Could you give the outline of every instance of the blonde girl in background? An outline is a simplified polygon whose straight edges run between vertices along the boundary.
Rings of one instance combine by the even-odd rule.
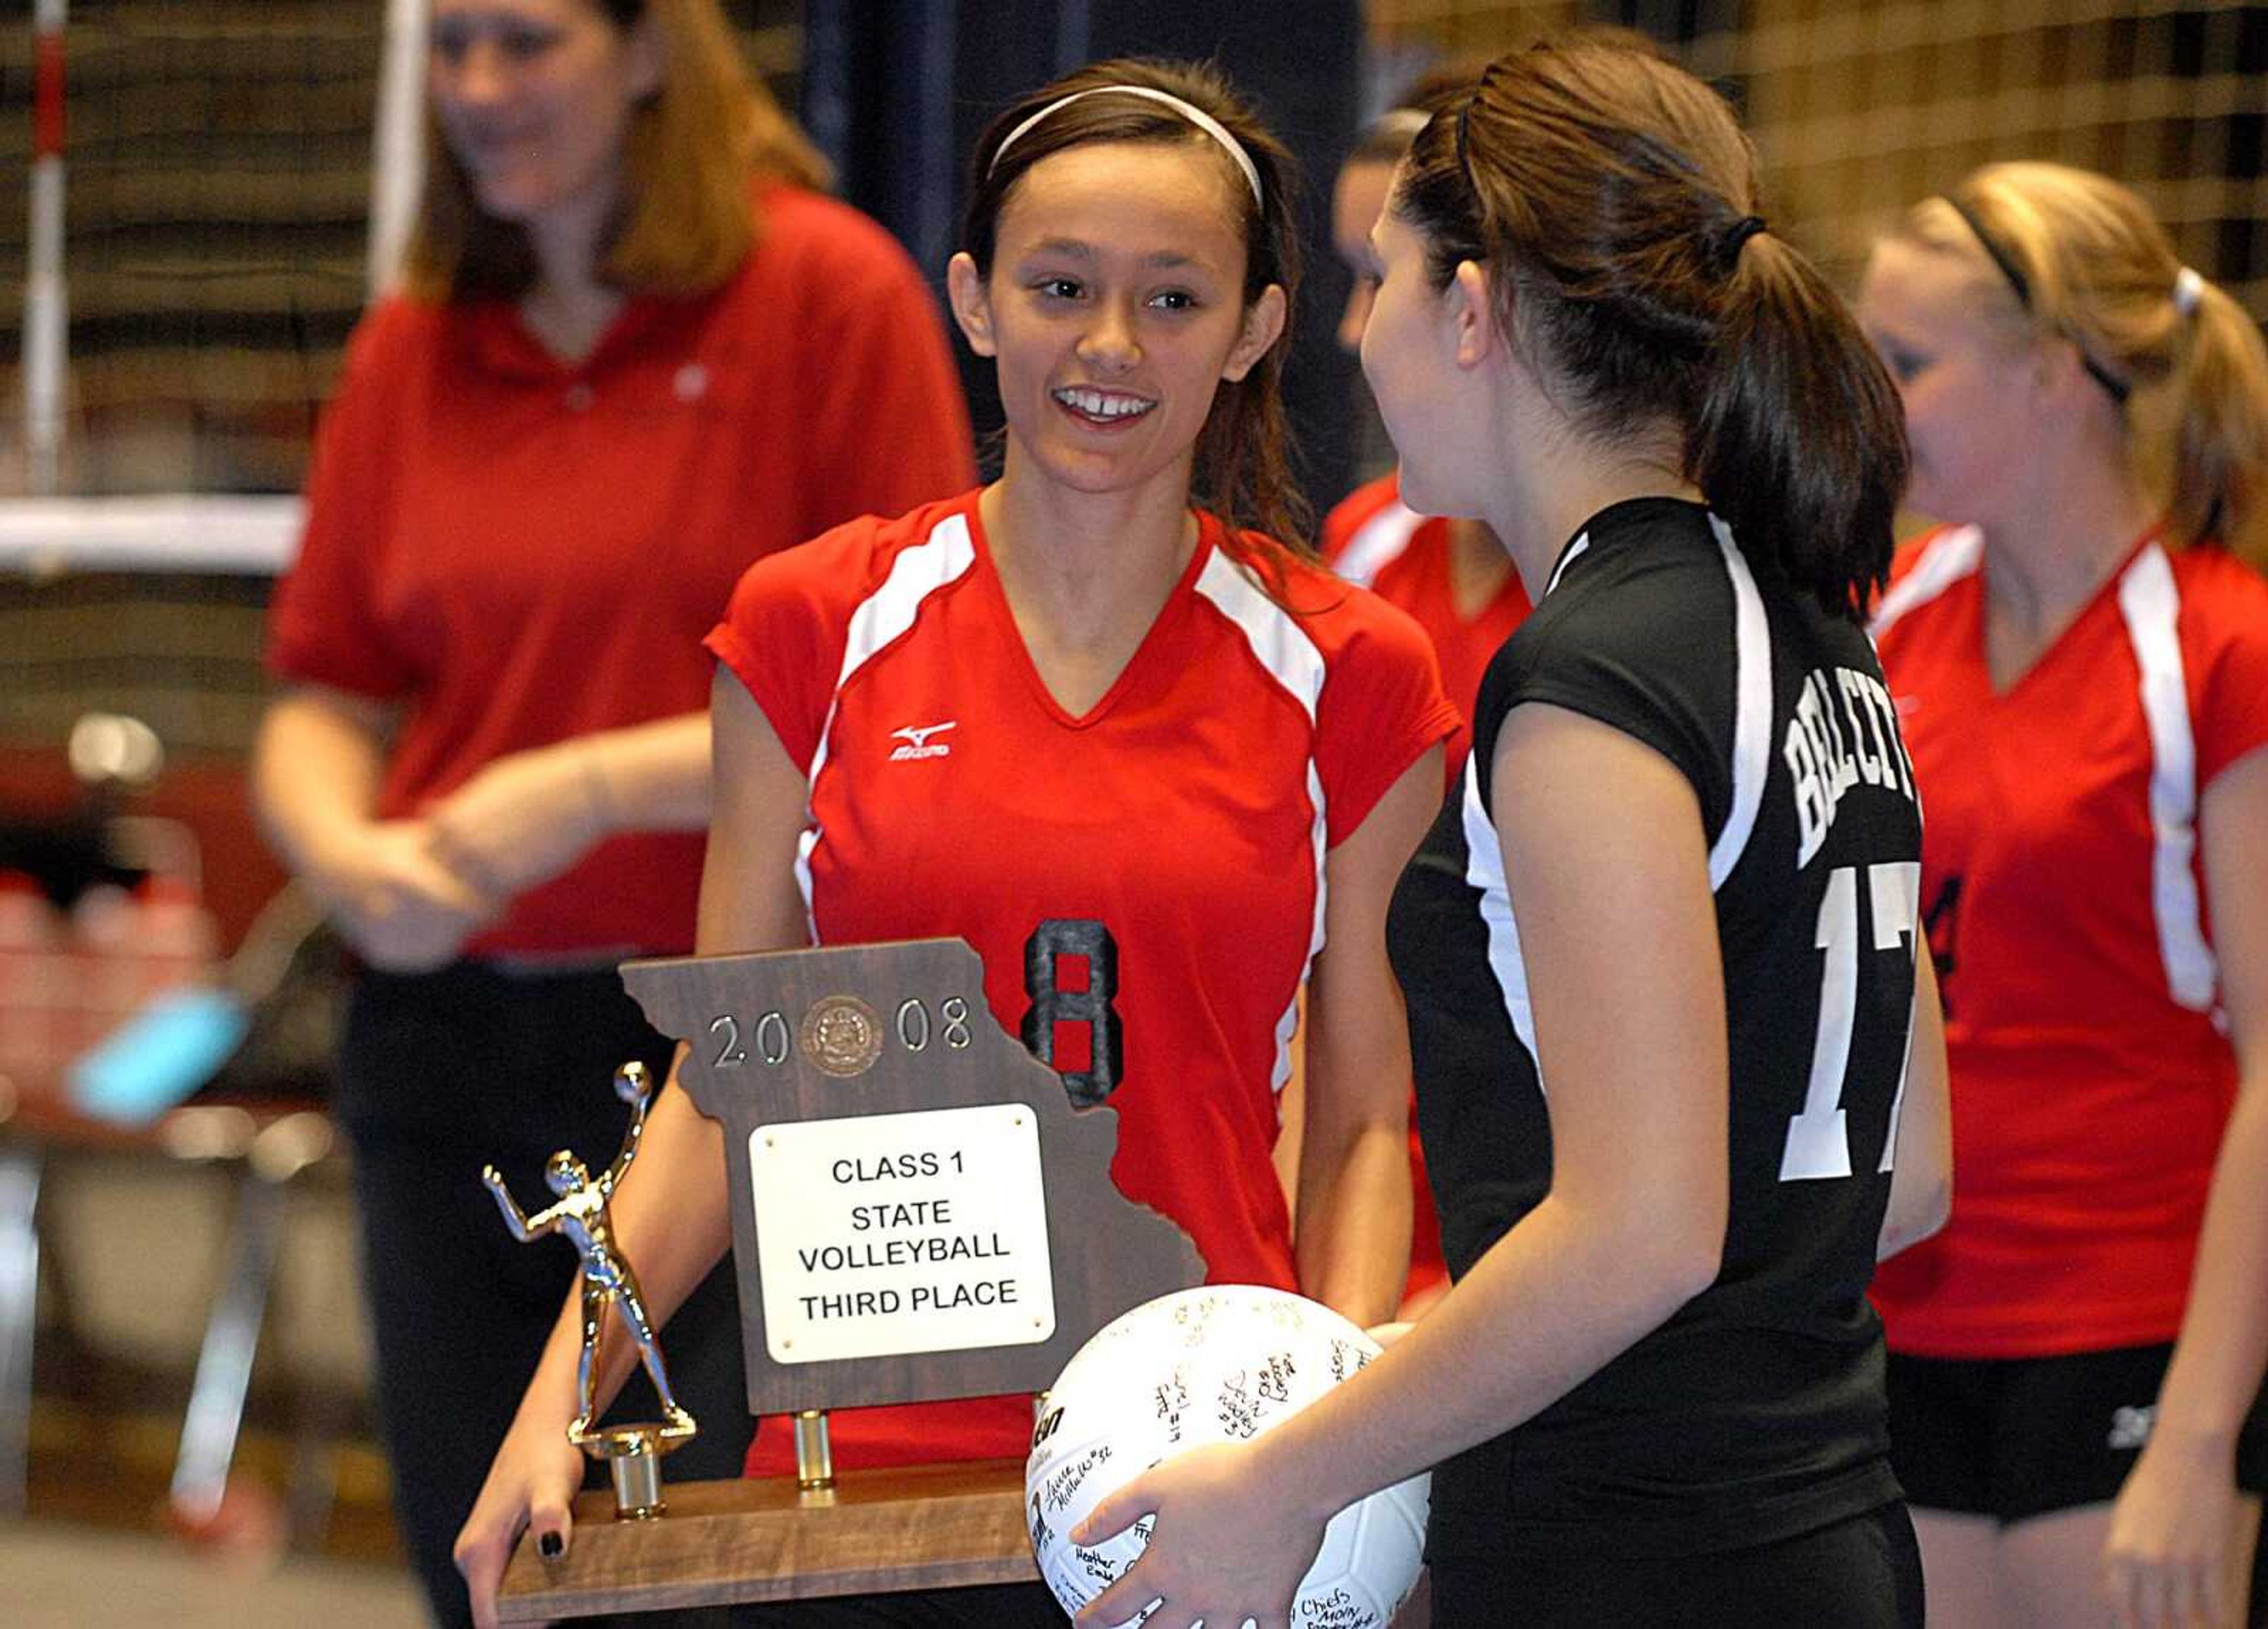
[[[1935,1626],[2241,1624],[2268,1441],[2257,1401],[2268,1354],[2268,363],[2257,327],[2231,298],[2180,260],[2141,199],[2105,177],[2045,163],[1993,164],[1916,208],[1873,253],[1860,316],[1903,393],[1915,456],[1911,506],[1946,524],[1904,549],[1874,630],[1927,807],[1922,900],[1945,994],[1959,1182],[1948,1228],[1882,1270],[1874,1292],[1888,1327],[1893,1462],[1915,1507]]]

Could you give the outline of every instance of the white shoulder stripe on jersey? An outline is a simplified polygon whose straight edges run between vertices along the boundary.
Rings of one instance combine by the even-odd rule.
[[[843,664],[835,689],[837,696],[852,675],[867,661],[910,627],[922,602],[933,592],[958,579],[975,562],[974,546],[966,514],[954,513],[939,522],[924,542],[899,552],[884,583],[857,608],[850,620]]]
[[[1545,588],[1546,596],[1555,590],[1568,569],[1589,548],[1589,536],[1587,531],[1576,537],[1565,551],[1553,571]]]
[[[1735,608],[1736,713],[1733,749],[1733,806],[1709,857],[1712,889],[1721,887],[1743,852],[1755,827],[1768,767],[1771,706],[1770,627],[1752,576],[1725,522],[1712,515],[1711,521],[1734,592]],[[1541,1089],[1542,1072],[1517,922],[1513,913],[1497,831],[1480,797],[1478,753],[1468,758],[1460,813],[1468,851],[1466,882],[1479,893],[1479,907],[1487,934],[1489,962],[1515,1034],[1535,1064]],[[1553,584],[1588,544],[1587,534],[1572,544],[1552,579]]]
[[[2154,542],[2121,574],[2117,601],[2139,671],[2139,697],[2153,750],[2149,801],[2153,830],[2152,895],[2161,955],[2172,999],[2189,1010],[2209,1013],[2214,1005],[2218,982],[2217,959],[2204,933],[2196,872],[2198,792],[2195,746],[2178,627],[2180,591],[2164,549]]]
[[[815,788],[828,757],[833,724],[843,688],[864,665],[910,628],[922,604],[931,594],[960,579],[975,563],[974,546],[966,515],[955,512],[939,523],[924,541],[900,552],[883,584],[856,608],[850,621],[844,654],[808,772],[807,792]],[[813,814],[799,841],[795,873],[814,945],[820,942],[813,911],[811,859],[823,835]]]
[[[1983,554],[1983,534],[1977,527],[1967,526],[1949,529],[1932,540],[1910,571],[1885,593],[1870,623],[1869,632],[1877,640],[1904,615],[1939,596],[1955,583],[1980,569]]]
[[[1462,782],[1461,816],[1468,858],[1465,881],[1479,893],[1479,909],[1486,932],[1489,964],[1516,1036],[1535,1065],[1541,1090],[1542,1072],[1521,940],[1512,909],[1498,834],[1479,793],[1480,755],[1469,755]]]
[[[1709,855],[1709,877],[1712,890],[1721,887],[1739,861],[1754,830],[1770,763],[1772,707],[1771,636],[1768,618],[1752,575],[1726,522],[1712,513],[1710,520],[1734,595],[1736,709],[1732,767],[1732,799],[1727,819]]]
[[[1313,811],[1311,845],[1314,880],[1314,913],[1307,959],[1290,999],[1277,1025],[1271,1087],[1279,1092],[1291,1078],[1290,1045],[1298,1024],[1298,988],[1305,986],[1314,959],[1324,946],[1327,897],[1326,862],[1328,844],[1325,796],[1315,757],[1313,730],[1328,669],[1320,651],[1285,609],[1271,599],[1220,550],[1215,548],[1200,573],[1195,589],[1241,631],[1263,670],[1302,706],[1311,726],[1306,781]]]
[[[1278,685],[1299,702],[1313,723],[1327,672],[1322,653],[1294,619],[1219,548],[1213,549],[1195,585],[1196,592],[1216,607],[1242,633],[1257,660]]]
[[[1366,588],[1373,585],[1379,572],[1406,552],[1425,518],[1396,499],[1357,529],[1334,564],[1335,572],[1344,579]]]

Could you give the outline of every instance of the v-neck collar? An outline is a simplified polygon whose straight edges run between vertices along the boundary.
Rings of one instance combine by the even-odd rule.
[[[549,348],[529,326],[514,301],[486,300],[466,309],[471,351],[482,367],[500,376],[543,382],[563,382],[592,375],[608,364],[615,355],[637,343],[666,308],[667,302],[652,295],[634,294],[626,299],[601,331],[590,350],[579,358],[564,358]]]
[[[2168,527],[2163,516],[2153,520],[2126,549],[2066,623],[2004,687],[1996,682],[1992,670],[1989,638],[1991,549],[1988,541],[1977,572],[1977,591],[1970,636],[1987,697],[1995,704],[2014,701],[2030,686],[2035,675],[2057,660],[2090,620],[2105,614],[2106,603],[2116,597],[2125,577],[2141,554],[2162,538]]]
[[[1196,511],[1198,535],[1190,557],[1138,644],[1101,697],[1085,713],[1072,714],[1048,686],[1018,625],[991,551],[978,502],[973,497],[966,512],[983,589],[1015,650],[1016,663],[1036,703],[1055,723],[1071,730],[1090,728],[1108,716],[1154,659],[1152,653],[1184,615],[1195,593],[1195,586],[1216,549],[1215,527],[1210,516]]]

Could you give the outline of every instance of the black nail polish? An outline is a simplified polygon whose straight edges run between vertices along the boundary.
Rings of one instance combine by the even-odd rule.
[[[539,1553],[546,1559],[557,1559],[563,1552],[563,1540],[559,1533],[554,1531],[541,1534],[538,1542]]]

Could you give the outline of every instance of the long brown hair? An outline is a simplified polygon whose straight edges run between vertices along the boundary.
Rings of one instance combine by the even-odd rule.
[[[996,118],[976,142],[961,242],[983,277],[990,275],[999,214],[1019,179],[1042,158],[1072,147],[1096,143],[1189,144],[1218,158],[1240,211],[1246,255],[1243,301],[1248,308],[1271,284],[1283,287],[1288,308],[1285,331],[1240,381],[1221,380],[1197,442],[1192,499],[1234,529],[1256,529],[1304,558],[1315,558],[1307,539],[1312,515],[1293,476],[1281,381],[1301,269],[1300,236],[1292,203],[1298,182],[1295,161],[1216,70],[1207,64],[1125,59],[1092,63],[1027,96]],[[1029,117],[1064,97],[1116,85],[1140,86],[1168,93],[1202,110],[1230,132],[1254,163],[1261,183],[1258,201],[1231,158],[1211,136],[1171,109],[1143,98],[1091,96],[1062,108],[1021,136],[1002,154],[1001,143]]]
[[[2201,276],[2183,286],[2182,262],[2146,203],[2131,189],[2095,173],[2040,161],[1987,165],[1945,197],[1926,200],[1910,211],[1896,237],[1932,252],[1962,256],[1975,263],[1980,309],[2014,338],[2066,338],[2123,398],[2126,444],[2135,473],[2165,512],[2176,543],[2216,538],[2257,569],[2268,570],[2268,346],[2243,307]],[[1989,257],[1997,251],[2023,282],[2024,296]]]
[[[643,26],[654,30],[663,64],[659,90],[634,111],[624,140],[622,212],[604,251],[599,274],[607,284],[626,291],[665,294],[696,294],[719,285],[739,268],[759,231],[748,197],[751,172],[817,190],[831,180],[826,162],[760,84],[751,78],[717,0],[575,0],[595,9],[621,33]],[[519,298],[534,286],[539,267],[524,228],[488,214],[429,109],[427,122],[428,170],[416,226],[404,262],[405,284],[421,299],[460,301]]]
[[[1609,441],[1671,424],[1680,436],[1683,474],[1732,526],[1752,558],[1770,564],[1835,614],[1852,617],[1887,578],[1909,458],[1899,397],[1842,300],[1808,258],[1765,227],[1754,151],[1720,97],[1689,74],[1620,37],[1580,35],[1498,59],[1455,108],[1439,111],[1416,139],[1389,208],[1425,239],[1431,281],[1444,289],[1465,260],[1491,270],[1499,326],[1586,436]]]

